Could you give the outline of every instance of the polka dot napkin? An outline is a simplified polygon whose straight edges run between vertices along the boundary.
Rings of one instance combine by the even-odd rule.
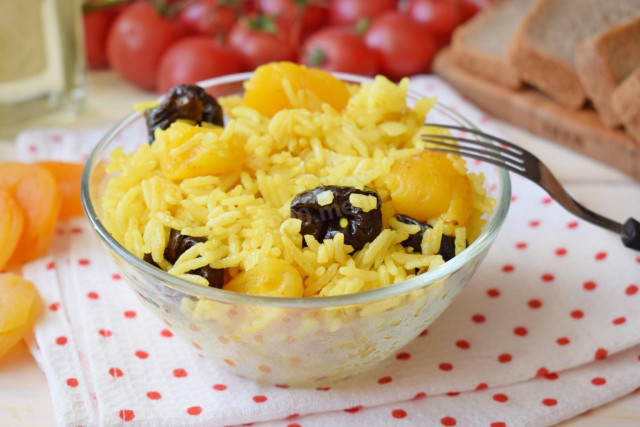
[[[262,386],[215,368],[143,308],[115,268],[82,217],[61,224],[49,255],[24,267],[24,274],[37,285],[48,307],[36,326],[32,352],[47,376],[58,421],[62,425],[236,425],[249,423],[272,426],[387,425],[468,425],[503,426],[552,424],[637,390],[640,384],[640,254],[625,248],[617,236],[580,221],[563,210],[537,186],[514,176],[512,206],[504,226],[489,255],[463,292],[434,324],[388,362],[369,373],[334,387],[297,390],[285,386]],[[49,158],[80,159],[89,150],[97,132],[63,133],[45,130],[29,132],[18,137],[17,149],[23,159]],[[433,94],[491,132],[491,120],[461,99],[436,77],[421,77],[412,82],[416,89]]]

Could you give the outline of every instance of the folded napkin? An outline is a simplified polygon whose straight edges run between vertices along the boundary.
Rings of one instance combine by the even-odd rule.
[[[48,308],[36,325],[32,351],[47,377],[58,422],[62,425],[234,425],[253,422],[276,426],[372,425],[548,425],[576,415],[636,390],[640,385],[640,261],[638,253],[625,248],[618,237],[569,215],[534,184],[514,175],[512,205],[502,231],[483,264],[460,295],[433,325],[388,362],[368,373],[331,387],[304,389],[260,385],[210,365],[193,347],[172,334],[169,327],[148,313],[119,274],[82,217],[61,224],[49,255],[25,266],[23,274],[37,285]],[[98,135],[92,132],[62,133],[44,130],[22,134],[17,141],[21,159],[52,158],[77,161],[88,151]],[[463,100],[436,77],[417,77],[411,85],[428,95],[434,95],[492,133],[491,120]],[[63,150],[51,142],[54,134],[67,144]]]

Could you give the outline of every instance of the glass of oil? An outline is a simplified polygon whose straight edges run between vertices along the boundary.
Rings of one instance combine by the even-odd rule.
[[[8,138],[27,128],[41,126],[54,126],[70,122],[75,118],[81,109],[85,98],[85,75],[84,52],[81,10],[82,0],[0,0],[0,138]]]

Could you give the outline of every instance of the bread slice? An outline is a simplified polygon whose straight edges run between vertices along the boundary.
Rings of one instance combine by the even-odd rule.
[[[612,109],[612,95],[617,86],[640,65],[640,16],[637,16],[588,39],[580,44],[575,54],[575,65],[578,76],[587,95],[598,112],[603,123],[608,126],[613,127],[620,125],[621,121]]]
[[[519,87],[521,82],[513,68],[507,60],[507,54],[514,35],[530,10],[537,0],[501,0],[454,31],[452,43],[452,56],[460,67],[477,75],[507,86],[515,88]]]
[[[586,96],[575,70],[574,61],[575,49],[586,39],[605,30],[610,27],[631,17],[640,12],[640,0],[541,0],[526,18],[516,35],[514,42],[510,47],[509,58],[519,77],[524,81],[534,86],[565,106],[576,109],[581,107],[586,100]]]
[[[612,106],[614,111],[618,116],[620,120],[624,125],[626,130],[636,141],[640,142],[640,65],[621,83],[613,93],[612,98]]]

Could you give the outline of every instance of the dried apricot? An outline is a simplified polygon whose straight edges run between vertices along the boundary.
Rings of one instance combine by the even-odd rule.
[[[423,222],[435,218],[441,218],[445,221],[462,226],[467,224],[471,210],[471,185],[466,175],[457,169],[452,162],[445,154],[429,151],[424,151],[418,154],[397,160],[394,164],[387,181],[388,186],[391,192],[392,204],[397,213]]]
[[[2,273],[0,276],[0,357],[24,337],[33,324],[39,312],[41,304],[38,292],[32,283],[15,274],[9,273]]]
[[[9,192],[15,199],[25,215],[23,230],[20,240],[8,264],[18,264],[38,258],[46,253],[51,243],[54,233],[61,202],[59,189],[53,176],[47,169],[36,165],[13,162],[0,163],[0,189]]]
[[[80,186],[84,165],[76,163],[60,162],[54,161],[38,162],[37,165],[44,167],[53,175],[57,183],[61,198],[61,205],[59,215],[59,219],[67,219],[75,216],[79,216],[83,215],[83,211],[81,199]]]
[[[244,101],[245,105],[258,111],[268,117],[272,117],[280,110],[290,108],[304,108],[314,111],[318,111],[322,103],[327,103],[340,112],[347,104],[350,96],[346,85],[326,71],[307,67],[289,62],[275,62],[258,67],[250,80],[246,82],[245,87]]]
[[[0,270],[2,270],[14,252],[22,233],[24,221],[24,214],[11,194],[4,190],[0,190]]]

